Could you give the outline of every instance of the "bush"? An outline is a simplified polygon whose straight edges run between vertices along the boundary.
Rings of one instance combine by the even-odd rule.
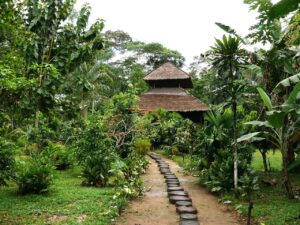
[[[0,137],[0,186],[3,185],[7,185],[7,180],[8,180],[13,177],[15,168],[15,158],[14,160],[15,147],[13,144],[6,140]]]
[[[146,155],[151,149],[151,144],[149,140],[147,139],[137,139],[135,142],[135,150],[141,155]]]
[[[201,173],[201,177],[203,182],[209,187],[212,192],[226,192],[230,191],[233,187],[233,172],[234,164],[232,155],[232,151],[229,149],[219,149],[218,155],[217,153],[213,162],[210,162],[208,167],[204,169],[202,167]],[[242,186],[240,190],[242,193],[246,191],[250,187],[248,187],[246,182],[251,183],[253,179],[256,179],[250,168],[251,156],[251,152],[244,151],[240,151],[239,156],[238,171],[239,171],[239,185],[241,184]],[[249,179],[248,180],[244,179],[240,179],[241,177]]]
[[[72,151],[66,147],[66,146],[61,143],[57,142],[59,143],[52,143],[44,149],[43,154],[47,155],[50,157],[53,164],[55,166],[57,170],[64,170],[70,167],[73,163]]]
[[[84,185],[101,186],[107,186],[109,179],[110,175],[110,171],[114,162],[118,160],[117,154],[113,151],[111,138],[108,135],[108,128],[104,121],[100,119],[94,118],[88,123],[86,128],[76,146],[77,150],[77,158],[80,164],[83,169],[83,177],[85,178]]]
[[[28,161],[22,162],[16,175],[16,182],[18,186],[19,192],[22,194],[28,194],[32,193],[35,194],[39,194],[48,192],[50,186],[53,180],[53,176],[54,168],[51,164],[49,160],[40,155],[31,158]]]
[[[233,141],[232,136],[232,131],[233,115],[231,109],[226,109],[221,111],[219,110],[214,113],[207,113],[205,117],[206,125],[199,128],[197,134],[196,132],[194,155],[198,155],[200,159],[198,164],[202,182],[208,186],[212,192],[226,192],[231,191],[234,185],[233,173],[234,169],[234,165],[232,145]],[[251,188],[250,186],[255,183],[256,179],[250,168],[252,158],[253,150],[252,146],[246,145],[248,146],[239,146],[238,155],[238,169],[240,192],[243,193],[248,193]],[[243,132],[243,125],[239,124],[239,131],[237,135],[241,136]]]
[[[127,190],[131,196],[136,196],[141,195],[143,191],[142,188],[142,182],[140,178],[139,179],[140,174],[144,173],[147,167],[149,162],[145,159],[145,157],[139,154],[132,152],[124,161],[126,165],[124,172],[126,182],[122,186]]]

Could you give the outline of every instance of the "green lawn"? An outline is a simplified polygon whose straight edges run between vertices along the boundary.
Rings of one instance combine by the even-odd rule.
[[[280,151],[278,150],[274,152],[273,151],[269,151],[267,154],[267,157],[268,163],[270,166],[271,171],[281,171],[282,167],[282,155]],[[252,166],[255,170],[260,171],[264,171],[262,158],[261,154],[258,150],[256,151],[255,151],[253,155]]]
[[[125,204],[127,200],[125,199],[118,199],[113,200],[113,196],[116,191],[111,188],[101,188],[85,187],[81,186],[82,179],[80,176],[80,172],[77,168],[62,172],[57,172],[56,178],[51,190],[48,194],[42,195],[29,195],[21,196],[16,193],[16,186],[12,185],[8,187],[1,187],[0,192],[0,224],[8,224],[10,225],[21,224],[91,224],[104,225],[109,223],[112,218],[118,211],[120,206]]]
[[[296,200],[288,199],[283,188],[279,186],[280,187],[267,187],[261,186],[259,191],[255,193],[253,197],[254,207],[252,213],[252,215],[255,219],[257,223],[255,224],[278,225],[300,225],[300,201]],[[243,215],[247,216],[247,202],[236,202],[236,205],[242,204],[241,210]],[[300,176],[298,175],[296,180],[300,181]],[[294,180],[296,179],[296,176],[293,176]]]
[[[260,184],[260,188],[253,196],[254,207],[252,215],[256,220],[256,224],[277,225],[300,225],[300,201],[288,199],[284,189],[280,182],[282,179],[282,156],[280,151],[275,151],[275,153],[270,151],[267,156],[271,167],[271,171],[268,176],[275,179],[279,181],[278,185],[272,187]],[[257,171],[261,178],[264,176],[263,172],[263,164],[261,155],[257,150],[253,156],[252,167]],[[300,173],[292,173],[291,176],[294,188],[299,190],[300,186]],[[247,216],[247,202],[243,202],[237,201],[235,205],[242,204],[241,211],[243,215]]]

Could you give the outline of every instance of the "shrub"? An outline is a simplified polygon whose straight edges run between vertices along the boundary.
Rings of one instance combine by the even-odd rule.
[[[146,168],[147,168],[149,162],[145,159],[145,157],[139,154],[132,152],[124,161],[126,165],[124,172],[125,180],[127,181],[123,184],[123,188],[125,192],[131,196],[136,196],[141,195],[143,191],[142,188],[142,180],[139,178],[140,174],[144,173]]]
[[[203,170],[202,175],[202,179],[205,183],[211,190],[213,192],[226,192],[231,190],[233,186],[233,172],[234,164],[232,155],[232,151],[229,149],[219,149],[219,153],[215,155],[215,160],[209,164],[208,168]],[[239,152],[239,163],[238,165],[239,177],[243,177],[249,180],[243,179],[239,179],[239,182],[242,183],[243,188],[240,189],[241,192],[247,191],[245,189],[249,188],[245,182],[251,183],[253,178],[255,179],[250,168],[251,156],[251,151],[245,151],[247,150]]]
[[[200,159],[198,164],[201,176],[201,180],[214,192],[226,192],[232,190],[234,183],[233,175],[234,167],[232,145],[233,141],[232,136],[232,122],[233,115],[231,109],[226,109],[221,111],[219,110],[213,113],[207,113],[205,117],[206,125],[199,128],[197,134],[196,132],[194,155],[198,155]],[[248,145],[246,146],[239,146],[238,157],[238,167],[239,183],[241,193],[248,193],[250,188],[248,184],[254,184],[256,179],[253,175],[250,168],[252,158],[253,148]],[[242,136],[243,128],[240,124],[238,136]]]
[[[141,155],[146,155],[151,149],[151,144],[149,140],[147,139],[137,139],[135,142],[135,150]]]
[[[179,152],[178,147],[176,146],[171,146],[171,150],[170,148],[172,155],[177,155]]]
[[[7,180],[9,180],[14,175],[15,163],[14,155],[15,151],[15,147],[13,144],[6,140],[0,137],[0,186],[3,185],[7,185]]]
[[[59,143],[52,143],[43,150],[43,154],[48,155],[48,157],[50,157],[53,164],[56,168],[58,170],[64,170],[70,167],[73,163],[72,151],[64,145],[62,143],[58,142]]]
[[[35,194],[39,194],[48,192],[50,186],[53,180],[53,172],[54,168],[51,164],[49,160],[45,158],[40,155],[36,155],[38,156],[33,157],[27,161],[23,162],[22,163],[19,168],[16,175],[16,182],[18,186],[19,192],[22,194],[28,194],[32,193]]]
[[[83,177],[85,178],[84,185],[101,186],[107,186],[109,180],[110,172],[112,165],[118,158],[117,154],[113,151],[111,138],[108,135],[108,130],[107,126],[104,121],[100,119],[95,118],[88,122],[87,126],[76,146],[77,150],[77,158],[80,164],[83,169]]]

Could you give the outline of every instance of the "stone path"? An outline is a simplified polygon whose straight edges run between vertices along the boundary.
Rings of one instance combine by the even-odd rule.
[[[144,187],[149,189],[143,198],[134,201],[127,207],[122,215],[118,220],[116,225],[196,225],[227,225],[232,225],[239,224],[232,214],[223,206],[218,203],[216,198],[209,193],[205,188],[201,188],[198,183],[198,178],[184,175],[182,169],[175,163],[171,160],[163,158],[155,154],[150,154],[150,165],[145,175],[141,176],[145,183],[144,182]]]

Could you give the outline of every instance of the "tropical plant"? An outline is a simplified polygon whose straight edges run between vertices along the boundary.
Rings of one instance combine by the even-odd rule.
[[[114,73],[110,69],[109,67],[100,61],[96,60],[94,64],[91,63],[89,64],[85,62],[78,67],[74,72],[69,75],[70,79],[66,86],[74,86],[73,93],[72,97],[77,96],[79,103],[80,110],[82,111],[83,118],[86,120],[88,117],[88,110],[89,108],[92,114],[96,111],[95,110],[96,103],[100,101],[108,96],[112,85]]]
[[[77,158],[79,163],[83,170],[83,177],[85,178],[84,185],[100,186],[104,186],[108,185],[109,177],[110,176],[109,172],[112,168],[112,164],[118,160],[118,155],[114,152],[112,139],[108,135],[109,129],[106,123],[102,118],[98,116],[91,119],[88,123],[86,128],[81,135],[81,139],[77,142]]]
[[[224,79],[220,86],[219,85],[219,90],[225,92],[229,97],[228,102],[230,102],[233,114],[233,138],[234,146],[233,144],[234,154],[234,185],[236,190],[238,186],[238,160],[237,137],[237,102],[238,98],[243,91],[246,82],[241,76],[241,65],[245,64],[245,51],[240,48],[241,42],[239,38],[230,36],[227,37],[224,35],[222,40],[216,39],[215,47],[212,47],[211,57],[212,62],[212,66],[218,70],[218,75],[217,75],[219,79]]]
[[[135,149],[137,152],[138,153],[142,155],[145,155],[150,151],[151,147],[151,142],[147,139],[136,139],[135,142]]]
[[[18,186],[19,192],[22,194],[40,194],[48,192],[49,188],[53,181],[54,166],[52,166],[51,159],[47,156],[40,154],[35,154],[34,156],[26,160],[19,162],[18,167],[15,178],[15,180]]]
[[[265,121],[258,121],[248,122],[247,124],[258,126],[262,126],[268,128],[261,135],[266,138],[270,139],[274,146],[275,147],[281,150],[283,158],[284,184],[288,197],[293,198],[294,196],[289,174],[289,167],[290,163],[289,156],[289,146],[295,142],[299,141],[299,134],[300,130],[299,123],[299,112],[300,112],[298,100],[299,100],[300,84],[298,81],[284,103],[273,107],[271,100],[264,90],[258,87],[258,91],[264,103],[268,110]],[[290,84],[287,79],[278,84],[279,88],[282,84],[286,87],[291,85]],[[258,131],[251,136],[257,136],[261,134]]]
[[[51,162],[55,167],[58,170],[65,170],[69,168],[74,162],[73,157],[73,153],[70,148],[68,148],[62,143],[51,143],[44,149],[42,154],[46,154],[47,155],[51,158]]]
[[[15,167],[15,155],[16,147],[14,144],[7,140],[1,137],[0,138],[0,186],[3,185],[7,185],[7,181],[14,177]]]

